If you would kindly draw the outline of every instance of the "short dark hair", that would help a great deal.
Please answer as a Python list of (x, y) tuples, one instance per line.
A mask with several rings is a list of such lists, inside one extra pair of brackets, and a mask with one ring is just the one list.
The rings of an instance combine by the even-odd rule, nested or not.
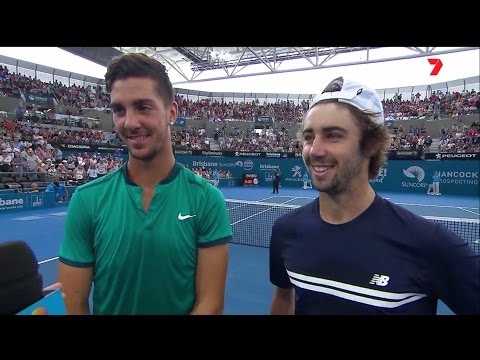
[(113, 58), (107, 67), (107, 71), (105, 75), (106, 88), (108, 92), (111, 92), (112, 86), (115, 81), (125, 79), (131, 77), (143, 77), (153, 79), (157, 84), (156, 90), (160, 96), (168, 103), (174, 101), (174, 93), (172, 85), (167, 73), (165, 66), (155, 59), (144, 54), (140, 53), (125, 53)]

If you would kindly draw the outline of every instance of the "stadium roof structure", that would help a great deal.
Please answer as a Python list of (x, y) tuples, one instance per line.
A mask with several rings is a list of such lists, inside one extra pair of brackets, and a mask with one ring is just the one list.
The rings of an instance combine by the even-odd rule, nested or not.
[[(63, 47), (62, 49), (106, 67), (111, 58), (122, 53), (144, 53), (156, 59), (165, 65), (170, 74), (172, 68), (177, 76), (171, 82), (176, 84), (225, 79), (239, 77), (325, 68), (340, 66), (347, 66), (428, 56), (436, 56), (449, 53), (479, 49), (474, 47), (439, 48), (435, 47), (397, 47), (391, 48), (369, 47)], [(287, 64), (292, 64), (292, 60), (304, 60), (295, 62), (294, 66)], [(255, 67), (255, 72), (250, 71)]]

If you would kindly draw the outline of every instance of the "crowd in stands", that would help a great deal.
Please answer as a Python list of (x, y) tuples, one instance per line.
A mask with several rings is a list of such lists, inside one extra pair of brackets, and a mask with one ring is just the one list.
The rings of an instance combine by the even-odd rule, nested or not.
[[(221, 130), (218, 126), (213, 137), (221, 150), (248, 151), (302, 152), (302, 143), (296, 139), (296, 134), (288, 134), (289, 126), (301, 122), (309, 106), (309, 101), (278, 100), (274, 103), (259, 100), (227, 102), (215, 99), (199, 99), (195, 101), (178, 94), (175, 98), (179, 105), (179, 117), (198, 118), (222, 124)], [(40, 153), (53, 149), (51, 143), (100, 144), (120, 145), (119, 140), (114, 133), (108, 133), (100, 130), (98, 125), (86, 127), (80, 130), (72, 129), (60, 129), (55, 125), (67, 125), (65, 118), (62, 124), (43, 113), (37, 113), (34, 108), (26, 118), (25, 113), (18, 111), (17, 122), (0, 118), (1, 141), (8, 143), (11, 149), (19, 149), (29, 144), (45, 158), (51, 157)], [(397, 94), (391, 99), (383, 101), (386, 118), (392, 120), (430, 117), (435, 120), (441, 117), (465, 115), (477, 112), (480, 108), (480, 95), (475, 90), (449, 93), (436, 90), (428, 97), (424, 97), (419, 93), (413, 94), (409, 100), (403, 100), (401, 94)], [(4, 96), (23, 97), (27, 93), (39, 96), (52, 96), (61, 104), (79, 108), (106, 107), (109, 103), (109, 96), (101, 85), (83, 87), (75, 85), (67, 86), (57, 81), (46, 83), (34, 78), (10, 72), (7, 67), (0, 65), (0, 91)], [(462, 129), (454, 128), (441, 130), (439, 147), (441, 152), (470, 152), (479, 150), (478, 127), (464, 125)], [(435, 134), (426, 134), (425, 129), (410, 128), (405, 132), (401, 125), (392, 132), (390, 150), (423, 149), (428, 151)], [(176, 149), (209, 150), (211, 144), (205, 130), (188, 127), (172, 130), (172, 144)], [(272, 115), (276, 121), (284, 124), (281, 130), (270, 127), (265, 127), (258, 131), (247, 131), (229, 126), (229, 120), (253, 121), (255, 116)], [(42, 126), (41, 123), (50, 123), (51, 126)], [(2, 150), (9, 149), (3, 145)]]
[[(36, 152), (39, 159), (56, 158), (54, 154), (60, 150), (51, 144), (85, 144), (122, 146), (115, 132), (109, 133), (101, 130), (85, 129), (60, 129), (52, 125), (43, 125), (4, 119), (0, 118), (0, 150), (21, 151), (28, 147), (32, 147)], [(292, 152), (300, 154), (302, 150), (302, 142), (297, 139), (296, 134), (289, 135), (288, 128), (284, 126), (280, 129), (265, 126), (261, 129), (242, 130), (226, 123), (221, 128), (217, 127), (213, 135), (213, 139), (222, 151), (255, 151)], [(455, 125), (450, 129), (442, 128), (439, 138), (439, 152), (480, 152), (480, 134), (477, 126), (466, 125), (460, 126)], [(411, 126), (406, 131), (401, 124), (391, 130), (390, 150), (421, 150), (429, 153), (433, 135), (427, 134), (425, 128), (418, 128)], [(202, 150), (210, 150), (210, 141), (204, 128), (196, 128), (188, 126), (184, 128), (173, 128), (171, 132), (172, 145), (177, 149)], [(0, 162), (0, 166), (8, 161), (4, 159)]]
[(401, 124), (399, 126), (392, 129), (390, 136), (390, 150), (421, 150), (425, 152), (429, 152), (432, 144), (432, 140), (430, 136), (426, 132), (426, 128), (417, 128), (413, 126), (408, 127), (410, 128), (406, 132)]
[(439, 145), (439, 152), (460, 153), (469, 153), (480, 152), (480, 135), (479, 131), (480, 127), (480, 122), (472, 126), (464, 125), (463, 126), (453, 125), (450, 129), (442, 128), (440, 132)]
[(179, 116), (199, 118), (213, 122), (224, 122), (229, 119), (249, 121), (254, 121), (255, 116), (273, 116), (279, 122), (284, 122), (292, 124), (301, 122), (309, 106), (309, 101), (302, 100), (297, 106), (293, 100), (278, 100), (274, 103), (268, 103), (265, 101), (261, 105), (258, 98), (250, 102), (227, 102), (217, 100), (203, 99), (196, 101), (189, 99), (185, 99), (183, 95), (176, 95), (175, 99), (179, 105)]
[(101, 126), (98, 119), (88, 118), (77, 116), (59, 114), (55, 114), (48, 110), (38, 111), (36, 105), (32, 105), (32, 109), (28, 110), (21, 106), (18, 106), (15, 112), (15, 116), (18, 122), (24, 122), (34, 124), (45, 124), (59, 126), (101, 130)]
[(421, 93), (412, 94), (411, 100), (402, 100), (402, 95), (396, 95), (391, 99), (382, 101), (383, 103), (386, 120), (407, 120), (413, 118), (432, 118), (436, 120), (442, 117), (451, 117), (463, 115), (467, 115), (478, 112), (480, 108), (480, 94), (473, 89), (471, 91), (453, 92), (454, 93), (447, 92), (444, 94), (442, 90), (432, 91), (432, 94), (427, 98), (421, 99)]
[[(123, 163), (122, 151), (118, 148), (109, 154), (83, 152), (76, 155), (65, 156), (55, 142), (60, 136), (55, 129), (0, 120), (0, 189), (16, 189), (20, 191), (29, 191), (32, 184), (43, 188), (57, 177), (67, 185), (78, 185), (105, 175), (120, 168)], [(273, 151), (289, 151), (301, 153), (302, 147), (301, 142), (290, 139), (286, 128), (277, 131), (267, 127), (257, 133), (245, 133), (237, 128), (231, 133), (226, 125), (221, 130), (217, 128), (216, 133), (224, 150)], [(480, 152), (480, 123), (472, 126), (464, 125), (441, 129), (439, 148), (441, 152)], [(432, 138), (426, 134), (425, 130), (411, 126), (407, 131), (401, 125), (392, 130), (391, 149), (402, 150), (416, 150), (421, 149), (428, 152)], [(187, 127), (183, 129), (173, 129), (172, 136), (173, 143), (181, 147), (191, 149), (201, 148), (206, 145), (205, 129), (197, 129)], [(190, 169), (196, 174), (212, 182), (217, 179), (233, 179), (233, 175), (228, 171), (202, 167)], [(71, 130), (63, 140), (90, 144), (97, 139), (95, 134), (86, 132)]]
[[(217, 100), (201, 99), (196, 101), (185, 99), (183, 95), (177, 95), (176, 100), (179, 105), (179, 112), (181, 117), (194, 117), (201, 118), (210, 122), (224, 122), (230, 119), (249, 121), (253, 121), (256, 116), (272, 115), (276, 122), (285, 122), (289, 124), (300, 123), (309, 107), (309, 100), (302, 100), (297, 106), (293, 100), (284, 101), (279, 99), (274, 103), (269, 103), (265, 100), (262, 104), (258, 98), (250, 102), (227, 102)], [(411, 100), (402, 100), (401, 94), (397, 94), (391, 99), (382, 100), (386, 120), (405, 120), (415, 118), (431, 118), (436, 120), (442, 117), (460, 116), (475, 113), (480, 109), (480, 94), (473, 89), (469, 91), (455, 92), (451, 93), (447, 91), (444, 95), (443, 90), (432, 91), (431, 95), (422, 99), (420, 93), (412, 94)]]
[[(251, 102), (226, 102), (217, 100), (203, 99), (196, 101), (186, 99), (181, 95), (177, 95), (176, 100), (179, 104), (180, 115), (184, 117), (196, 117), (213, 122), (224, 122), (229, 119), (253, 121), (255, 116), (272, 115), (277, 122), (285, 122), (289, 124), (300, 123), (309, 107), (309, 100), (302, 100), (297, 106), (293, 100), (279, 100), (275, 103), (269, 103), (265, 101), (261, 104), (258, 98)], [(402, 96), (398, 94), (391, 99), (382, 100), (384, 107), (386, 120), (405, 120), (415, 118), (431, 118), (435, 120), (439, 118), (472, 114), (480, 110), (480, 94), (473, 89), (469, 91), (455, 92), (451, 93), (447, 91), (444, 95), (443, 90), (432, 91), (431, 95), (422, 99), (420, 93), (412, 94), (411, 100), (402, 100)]]
[(295, 133), (291, 138), (285, 125), (279, 130), (275, 128), (265, 126), (261, 129), (248, 131), (226, 125), (220, 130), (218, 126), (214, 134), (214, 139), (219, 141), (220, 150), (237, 151), (258, 151), (281, 152), (293, 152), (297, 153), (301, 152), (302, 144), (296, 137)]
[[(251, 101), (243, 101), (227, 102), (215, 99), (204, 99), (192, 100), (178, 94), (174, 97), (179, 105), (179, 116), (186, 117), (202, 118), (211, 122), (223, 122), (229, 119), (253, 121), (256, 116), (270, 115), (275, 117), (277, 122), (284, 122), (292, 124), (301, 122), (309, 106), (309, 100), (298, 101), (277, 99), (276, 103), (268, 103), (266, 99), (262, 102), (257, 98)], [(396, 120), (428, 117), (437, 118), (472, 114), (480, 109), (480, 95), (474, 89), (470, 91), (464, 90), (460, 92), (444, 92), (440, 90), (432, 91), (431, 96), (422, 98), (421, 93), (412, 94), (410, 99), (404, 100), (401, 94), (395, 94), (392, 99), (382, 100), (386, 118)], [(106, 91), (105, 86), (100, 85), (83, 87), (75, 85), (67, 86), (57, 81), (46, 83), (34, 78), (14, 73), (10, 73), (7, 67), (0, 65), (0, 91), (4, 96), (21, 97), (27, 92), (39, 96), (53, 96), (62, 105), (66, 105), (78, 108), (107, 108), (110, 102), (109, 95)]]
[(105, 154), (95, 153), (79, 152), (77, 156), (72, 155), (64, 156), (62, 152), (58, 147), (54, 147), (47, 143), (44, 145), (21, 142), (12, 142), (4, 141), (0, 143), (1, 152), (0, 155), (0, 185), (14, 185), (7, 188), (22, 188), (31, 185), (32, 180), (38, 184), (43, 185), (56, 178), (68, 185), (79, 185), (89, 181), (94, 180), (118, 169), (123, 165), (123, 159), (120, 152), (116, 152)]
[(188, 126), (182, 129), (177, 129), (173, 128), (171, 131), (171, 136), (172, 144), (175, 148), (179, 149), (200, 150), (210, 150), (210, 142), (207, 136), (205, 128), (198, 128)]
[(109, 144), (105, 132), (101, 130), (91, 129), (67, 129), (61, 128), (51, 125), (44, 125), (37, 123), (19, 122), (0, 118), (0, 129), (2, 137), (1, 140), (13, 142), (28, 142), (37, 145), (43, 145), (47, 143), (61, 143), (84, 144)]
[(0, 66), (0, 90), (4, 96), (24, 98), (27, 93), (35, 96), (44, 97), (53, 97), (60, 105), (71, 106), (79, 108), (84, 108), (107, 107), (110, 102), (109, 96), (106, 92), (105, 87), (99, 84), (96, 86), (89, 86), (85, 87), (75, 85), (67, 86), (57, 81), (46, 83), (38, 79), (15, 73), (10, 73), (9, 69), (5, 66)]

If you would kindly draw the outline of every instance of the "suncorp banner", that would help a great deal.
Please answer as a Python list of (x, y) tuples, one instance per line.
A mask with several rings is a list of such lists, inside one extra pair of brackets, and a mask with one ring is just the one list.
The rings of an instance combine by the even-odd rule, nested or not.
[(429, 185), (433, 183), (432, 179), (435, 172), (438, 171), (440, 175), (440, 192), (445, 195), (455, 195), (476, 196), (480, 196), (479, 183), (479, 167), (478, 162), (458, 161), (454, 160), (434, 161), (390, 161), (381, 169), (377, 178), (371, 181), (372, 186), (376, 191), (426, 193)]

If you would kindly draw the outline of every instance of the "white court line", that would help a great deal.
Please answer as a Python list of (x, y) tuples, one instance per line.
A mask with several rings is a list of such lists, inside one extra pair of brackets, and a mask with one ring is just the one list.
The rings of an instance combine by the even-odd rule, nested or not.
[(477, 215), (480, 215), (480, 213), (472, 211), (467, 208), (461, 208), (460, 206), (459, 210), (460, 209), (467, 212)]
[(266, 198), (258, 200), (252, 200), (255, 201), (263, 201), (271, 199), (277, 197), (275, 196), (271, 196)]
[[(477, 211), (479, 210), (479, 208), (473, 207), (464, 207), (452, 206), (444, 205), (424, 204), (423, 204), (401, 203), (394, 203), (398, 205), (419, 206), (431, 207), (448, 208), (453, 208), (468, 211), (465, 209)], [(253, 200), (256, 201), (263, 201), (271, 199), (277, 197), (292, 197), (294, 196), (273, 196), (264, 199), (258, 200)], [(299, 196), (301, 197), (294, 197), (296, 199), (308, 199), (312, 200), (317, 198), (315, 197), (303, 197)], [(387, 197), (383, 199), (390, 200), (392, 199), (388, 197)]]
[[(283, 196), (277, 195), (275, 196), (271, 196), (264, 199), (256, 200), (252, 200), (255, 201), (263, 201), (268, 200), (273, 198), (282, 197), (294, 197), (292, 196), (287, 196), (281, 195)], [(246, 201), (248, 201), (247, 199)]]
[(37, 216), (33, 215), (35, 216), (29, 216), (14, 218), (11, 220), (23, 221), (27, 221), (41, 219), (45, 217), (43, 216)]
[[(275, 206), (271, 206), (271, 207), (247, 217), (239, 220), (229, 225), (231, 225), (232, 226), (249, 219), (271, 210), (276, 207)], [(278, 205), (282, 205), (294, 200), (296, 198), (292, 198), (294, 199), (291, 199), (281, 203), (278, 203)], [(275, 205), (277, 205), (276, 203)]]
[(419, 204), (401, 203), (396, 203), (394, 204), (400, 205), (419, 206), (431, 207), (448, 208), (463, 209), (461, 210), (467, 209), (478, 210), (478, 208), (461, 207), (455, 206), (438, 205), (430, 204)]
[(51, 213), (47, 215), (54, 216), (66, 216), (67, 212), (66, 211), (64, 212)]
[(247, 206), (248, 205), (249, 205), (248, 203), (244, 203), (244, 204), (229, 208), (227, 208), (227, 211), (235, 210), (236, 209)]
[(39, 265), (53, 261), (59, 259), (59, 257), (56, 257), (48, 259), (38, 262), (38, 266)]
[(315, 197), (311, 198), (313, 197), (294, 197), (297, 199), (311, 199), (312, 200), (317, 198)]
[(446, 217), (430, 216), (422, 215), (423, 218), (436, 221), (453, 222), (461, 222), (475, 224), (480, 224), (480, 220), (479, 219), (465, 218), (458, 218)]
[(289, 200), (287, 200), (279, 204), (281, 205), (285, 204), (298, 198), (295, 197)]
[(229, 225), (231, 225), (232, 226), (256, 216), (268, 211), (272, 209), (272, 207), (268, 208), (267, 209), (260, 212), (256, 213), (252, 215), (237, 221)]
[(296, 197), (292, 195), (286, 196), (288, 195), (277, 195), (274, 197)]

